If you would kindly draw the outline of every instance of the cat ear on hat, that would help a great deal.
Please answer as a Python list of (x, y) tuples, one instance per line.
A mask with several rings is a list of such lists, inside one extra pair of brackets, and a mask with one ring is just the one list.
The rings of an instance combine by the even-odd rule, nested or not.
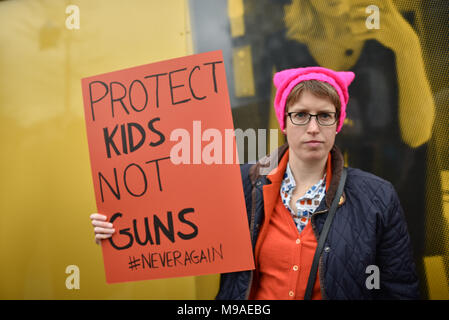
[(353, 72), (349, 71), (340, 71), (342, 72), (337, 72), (338, 76), (343, 80), (347, 87), (349, 86), (354, 79), (355, 78), (355, 74)]
[(273, 81), (276, 88), (279, 88), (284, 81), (292, 75), (295, 71), (295, 69), (287, 69), (276, 73), (275, 74), (273, 78)]

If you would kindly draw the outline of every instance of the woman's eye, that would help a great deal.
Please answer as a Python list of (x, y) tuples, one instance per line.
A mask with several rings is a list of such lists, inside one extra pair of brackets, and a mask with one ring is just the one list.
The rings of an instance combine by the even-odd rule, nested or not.
[(295, 114), (295, 117), (298, 118), (305, 118), (307, 115), (307, 113), (303, 112), (299, 112)]
[(328, 113), (320, 113), (318, 116), (323, 119), (327, 119), (331, 117), (332, 116)]

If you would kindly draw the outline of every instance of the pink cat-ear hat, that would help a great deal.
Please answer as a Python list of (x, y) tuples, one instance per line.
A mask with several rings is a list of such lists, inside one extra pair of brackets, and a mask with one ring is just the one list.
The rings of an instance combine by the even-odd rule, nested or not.
[(281, 130), (285, 130), (285, 105), (288, 96), (294, 87), (301, 82), (307, 80), (317, 80), (326, 82), (333, 86), (339, 95), (341, 104), (341, 109), (338, 127), (336, 131), (339, 132), (343, 125), (344, 120), (346, 116), (346, 108), (349, 98), (348, 87), (354, 79), (355, 75), (353, 72), (347, 71), (336, 71), (321, 67), (307, 67), (303, 68), (287, 69), (276, 73), (272, 79), (277, 90), (274, 102), (275, 111)]

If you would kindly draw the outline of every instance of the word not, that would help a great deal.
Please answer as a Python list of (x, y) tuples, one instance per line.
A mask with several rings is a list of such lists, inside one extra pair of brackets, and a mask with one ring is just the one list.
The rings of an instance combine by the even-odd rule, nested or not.
[[(105, 183), (116, 199), (119, 200), (121, 199), (121, 185), (124, 186), (128, 194), (134, 197), (140, 197), (146, 194), (149, 189), (149, 185), (147, 175), (141, 165), (135, 163), (131, 163), (124, 169), (121, 176), (120, 185), (117, 172), (117, 168), (113, 168), (114, 182), (115, 188), (110, 184), (111, 178), (107, 179), (102, 172), (98, 171), (98, 177), (99, 181), (100, 191), (102, 202), (105, 201), (103, 184)], [(149, 164), (154, 163), (156, 168), (156, 174), (158, 182), (159, 191), (163, 191), (162, 186), (159, 162), (165, 160), (169, 159), (169, 157), (162, 157), (164, 158), (153, 159), (145, 162), (145, 164)], [(130, 180), (135, 182), (133, 188), (130, 188)], [(136, 185), (140, 186), (141, 190), (135, 190)], [(133, 168), (135, 169), (130, 172), (134, 172), (134, 174), (131, 173), (131, 179), (129, 171)], [(140, 180), (142, 183), (136, 183), (136, 180)]]
[(80, 288), (80, 271), (78, 266), (74, 265), (69, 265), (68, 267), (67, 265), (65, 272), (66, 274), (70, 274), (66, 279), (65, 284), (67, 289), (72, 290), (74, 289), (79, 290)]
[[(131, 228), (126, 228), (119, 230), (119, 234), (125, 236), (126, 242), (120, 246), (115, 242), (123, 242), (123, 237), (116, 236), (108, 239), (113, 248), (117, 250), (122, 250), (130, 248), (134, 244), (134, 240), (139, 246), (144, 246), (148, 244), (153, 245), (160, 245), (161, 241), (161, 231), (170, 242), (175, 243), (176, 237), (186, 241), (195, 238), (198, 234), (198, 228), (196, 224), (191, 221), (186, 219), (186, 215), (194, 213), (194, 208), (184, 208), (178, 212), (177, 219), (183, 224), (188, 226), (192, 229), (190, 233), (184, 233), (179, 231), (175, 234), (173, 219), (173, 214), (171, 211), (167, 211), (166, 216), (166, 224), (163, 223), (157, 215), (153, 215), (152, 220), (152, 228), (150, 228), (149, 217), (145, 217), (143, 222), (144, 230), (144, 236), (138, 232), (137, 219), (132, 219), (133, 231), (130, 231)], [(117, 212), (111, 217), (109, 222), (113, 223), (114, 221), (123, 216), (123, 213)], [(155, 237), (155, 242), (153, 239), (152, 233)]]
[(367, 277), (365, 284), (367, 289), (369, 290), (376, 289), (380, 289), (380, 274), (379, 267), (375, 265), (368, 265), (365, 272), (367, 274), (371, 274), (371, 275)]
[(368, 14), (370, 14), (365, 21), (365, 25), (367, 29), (380, 29), (380, 14), (379, 9), (380, 8), (375, 5), (370, 5), (366, 7), (365, 12)]
[[(130, 110), (138, 113), (144, 111), (151, 103), (157, 108), (159, 108), (160, 102), (160, 86), (165, 85), (162, 89), (169, 90), (172, 106), (188, 102), (193, 99), (196, 100), (204, 100), (207, 96), (203, 93), (199, 93), (198, 87), (195, 88), (193, 79), (200, 76), (204, 77), (204, 69), (211, 69), (206, 73), (210, 73), (209, 79), (213, 86), (213, 91), (218, 94), (218, 89), (216, 77), (216, 65), (224, 62), (222, 61), (212, 61), (203, 64), (202, 66), (196, 65), (189, 71), (185, 68), (178, 69), (172, 71), (144, 76), (143, 79), (135, 79), (127, 86), (121, 82), (113, 81), (107, 83), (97, 80), (89, 83), (89, 89), (90, 107), (93, 121), (95, 121), (95, 110), (94, 106), (104, 99), (109, 98), (107, 102), (110, 108), (112, 118), (115, 117), (114, 105), (118, 103), (121, 108), (126, 114), (130, 115)], [(154, 90), (151, 90), (152, 86), (146, 83), (153, 79)], [(97, 97), (93, 97), (93, 91), (100, 92)], [(150, 96), (154, 97), (150, 103)], [(194, 75), (199, 71), (200, 75)], [(164, 103), (164, 105), (170, 105), (170, 103)], [(188, 87), (189, 91), (184, 88)], [(188, 73), (188, 77), (184, 73)]]
[(80, 10), (78, 6), (76, 5), (68, 5), (66, 8), (65, 13), (71, 15), (66, 18), (65, 24), (67, 29), (71, 30), (76, 29), (80, 29)]

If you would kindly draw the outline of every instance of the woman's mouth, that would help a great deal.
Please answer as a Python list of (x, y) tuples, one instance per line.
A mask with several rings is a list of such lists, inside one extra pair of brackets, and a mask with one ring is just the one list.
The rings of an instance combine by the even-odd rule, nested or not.
[(311, 141), (306, 141), (305, 144), (309, 146), (314, 147), (320, 146), (323, 142), (322, 141), (314, 140), (309, 140)]

